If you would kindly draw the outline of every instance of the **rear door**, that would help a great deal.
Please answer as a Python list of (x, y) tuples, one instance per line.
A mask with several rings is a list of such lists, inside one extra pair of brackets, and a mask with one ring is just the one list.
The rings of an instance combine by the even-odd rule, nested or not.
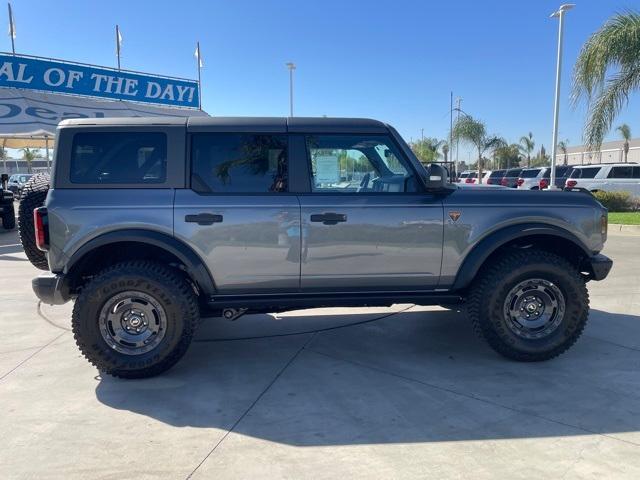
[(311, 182), (309, 193), (300, 194), (303, 241), (302, 246), (301, 287), (307, 291), (424, 290), (436, 288), (439, 279), (441, 264), (443, 229), (443, 208), (441, 200), (433, 195), (422, 192), (411, 163), (389, 134), (313, 134), (304, 135), (305, 154)]
[(174, 215), (175, 235), (193, 247), (206, 262), (219, 293), (253, 293), (281, 291), (296, 291), (299, 287), (300, 265), (300, 207), (296, 194), (289, 194), (289, 152), (286, 125), (283, 119), (280, 125), (266, 125), (261, 128), (249, 125), (244, 128), (205, 126), (190, 129), (188, 141), (191, 161), (190, 174), (190, 188), (176, 191)]

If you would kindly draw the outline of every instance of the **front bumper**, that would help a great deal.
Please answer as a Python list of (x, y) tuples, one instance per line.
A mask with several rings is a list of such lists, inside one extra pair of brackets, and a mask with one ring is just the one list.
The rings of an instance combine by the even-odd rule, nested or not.
[(586, 267), (589, 272), (589, 279), (598, 281), (606, 278), (612, 268), (613, 262), (611, 259), (604, 255), (600, 254), (596, 254), (588, 259)]
[(71, 298), (69, 291), (68, 283), (64, 275), (47, 272), (40, 275), (32, 280), (32, 287), (37, 297), (44, 303), (51, 305), (61, 305), (69, 301)]

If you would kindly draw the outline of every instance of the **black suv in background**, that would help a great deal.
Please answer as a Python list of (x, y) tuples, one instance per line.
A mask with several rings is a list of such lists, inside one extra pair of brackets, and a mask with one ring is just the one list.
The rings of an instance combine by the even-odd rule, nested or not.
[[(563, 189), (567, 180), (573, 170), (573, 166), (563, 165), (561, 166), (556, 166), (556, 177), (555, 184), (557, 188)], [(543, 176), (539, 183), (540, 190), (544, 189), (549, 187), (550, 180), (551, 168), (549, 167), (544, 170)]]
[(506, 172), (506, 170), (495, 170), (490, 173), (490, 174), (486, 181), (486, 184), (491, 185), (501, 185), (502, 178), (503, 178)]
[(505, 172), (504, 176), (501, 181), (500, 185), (512, 188), (517, 188), (517, 181), (523, 169), (519, 168), (509, 169)]

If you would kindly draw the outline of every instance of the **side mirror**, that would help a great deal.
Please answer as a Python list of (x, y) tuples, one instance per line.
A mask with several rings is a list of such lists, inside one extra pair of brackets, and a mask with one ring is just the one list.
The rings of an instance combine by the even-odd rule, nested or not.
[(428, 173), (426, 185), (427, 190), (431, 191), (438, 190), (443, 190), (446, 188), (448, 180), (448, 174), (446, 169), (442, 166), (434, 163), (429, 166), (427, 173)]

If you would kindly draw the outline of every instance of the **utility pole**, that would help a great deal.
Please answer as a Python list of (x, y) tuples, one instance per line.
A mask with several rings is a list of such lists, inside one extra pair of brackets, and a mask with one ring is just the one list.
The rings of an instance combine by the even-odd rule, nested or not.
[(290, 113), (290, 117), (293, 117), (293, 72), (296, 68), (296, 66), (293, 62), (289, 62), (285, 64), (289, 70), (289, 78), (290, 82), (289, 89), (289, 93)]
[(551, 14), (550, 18), (559, 18), (557, 54), (556, 65), (555, 99), (554, 100), (554, 113), (551, 158), (551, 165), (550, 180), (548, 189), (553, 190), (557, 189), (556, 184), (556, 159), (558, 131), (559, 112), (560, 90), (561, 71), (562, 61), (563, 35), (563, 25), (564, 13), (574, 7), (574, 4), (564, 4), (560, 6), (559, 10)]
[[(461, 97), (457, 97), (456, 100), (456, 108), (457, 114), (456, 123), (460, 122), (459, 121), (461, 109), (461, 105), (462, 99)], [(456, 169), (459, 169), (459, 145), (460, 141), (457, 137), (456, 144)]]
[[(451, 90), (450, 95), (450, 123), (449, 146), (449, 151), (452, 152), (452, 142), (453, 130), (452, 132), (453, 126), (453, 93)], [(457, 166), (454, 165), (454, 171), (450, 173), (455, 175), (456, 178), (458, 173), (457, 170)], [(450, 182), (451, 181), (455, 180), (455, 178), (450, 178)]]

